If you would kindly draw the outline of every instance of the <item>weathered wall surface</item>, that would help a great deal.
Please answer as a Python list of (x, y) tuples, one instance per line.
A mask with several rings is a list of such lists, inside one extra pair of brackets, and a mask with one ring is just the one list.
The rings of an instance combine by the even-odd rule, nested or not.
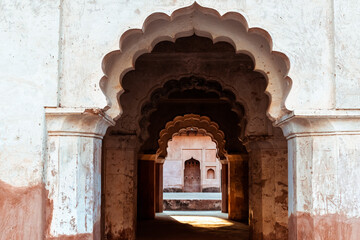
[[(120, 36), (129, 28), (141, 28), (146, 17), (155, 12), (163, 12), (169, 14), (179, 8), (193, 4), (192, 0), (174, 1), (159, 0), (155, 1), (115, 1), (109, 0), (98, 2), (46, 1), (16, 2), (8, 0), (0, 2), (0, 111), (0, 179), (7, 190), (5, 207), (17, 201), (19, 191), (27, 192), (42, 185), (44, 161), (46, 154), (46, 132), (44, 112), (44, 106), (83, 107), (104, 107), (106, 102), (99, 86), (99, 81), (102, 76), (101, 63), (103, 56), (110, 51), (118, 49)], [(288, 108), (299, 110), (359, 108), (360, 104), (359, 94), (360, 90), (358, 60), (360, 58), (357, 25), (360, 20), (359, 7), (356, 0), (346, 1), (265, 1), (244, 1), (226, 0), (222, 1), (198, 0), (199, 5), (216, 9), (222, 14), (229, 11), (235, 11), (243, 14), (251, 27), (261, 27), (269, 32), (273, 40), (273, 50), (285, 53), (289, 58), (291, 65), (289, 75), (293, 81), (293, 86), (287, 101)], [(357, 138), (352, 135), (335, 139), (340, 144), (344, 138), (351, 145), (343, 144), (334, 146), (340, 151), (331, 155), (337, 172), (334, 176), (342, 178), (336, 189), (343, 189), (343, 194), (335, 195), (346, 199), (333, 211), (327, 210), (321, 214), (346, 212), (346, 217), (357, 219), (360, 215), (356, 208), (360, 194), (351, 185), (354, 181), (349, 177), (356, 173), (359, 148)], [(44, 225), (44, 214), (32, 214), (28, 207), (23, 204), (15, 204), (9, 213), (0, 212), (0, 216), (18, 216), (22, 211), (30, 218), (26, 223), (9, 219), (6, 224), (14, 223), (14, 229), (33, 229)], [(45, 208), (44, 188), (28, 194), (31, 199), (42, 199), (41, 207)], [(314, 153), (322, 153), (327, 151), (327, 146), (320, 146)], [(321, 209), (323, 205), (317, 205), (317, 199), (313, 209)], [(317, 162), (325, 156), (320, 155), (312, 161)], [(303, 155), (299, 155), (299, 159), (308, 160)], [(347, 159), (350, 163), (342, 168)], [(17, 235), (8, 234), (7, 239)], [(36, 204), (33, 209), (41, 208)], [(354, 230), (351, 236), (356, 236)]]
[(248, 154), (234, 155), (229, 154), (227, 168), (228, 166), (228, 213), (229, 219), (240, 221), (247, 223), (249, 219), (249, 188), (249, 168), (248, 164), (249, 160)]
[(14, 187), (1, 181), (0, 182), (0, 227), (1, 231), (0, 236), (0, 240), (15, 239), (42, 239), (43, 237), (45, 224), (45, 205), (44, 201), (45, 197), (44, 192), (44, 187), (41, 185), (29, 187)]
[(44, 106), (57, 106), (58, 63), (59, 59), (58, 53), (59, 25), (59, 1), (5, 1), (0, 2), (0, 121), (0, 227), (1, 231), (0, 239), (42, 239), (45, 227), (45, 208), (47, 203), (44, 185), (42, 181), (46, 146)]
[(103, 191), (105, 197), (103, 202), (102, 223), (104, 227), (104, 235), (109, 239), (135, 239), (136, 208), (136, 197), (137, 153), (135, 148), (134, 150), (134, 138), (121, 136), (107, 136), (104, 138), (103, 157), (104, 171), (101, 173), (104, 174)]
[(47, 196), (51, 206), (46, 210), (46, 214), (51, 216), (48, 223), (48, 230), (46, 233), (46, 239), (62, 239), (71, 238), (100, 239), (101, 195), (101, 160), (102, 139), (108, 126), (113, 124), (113, 121), (98, 113), (76, 109), (66, 112), (60, 109), (52, 109), (47, 111), (46, 115), (48, 135), (48, 153), (45, 168), (45, 186), (47, 191)]
[[(1, 179), (16, 185), (26, 185), (33, 180), (35, 174), (39, 180), (41, 175), (32, 171), (40, 172), (44, 127), (43, 106), (56, 106), (59, 96), (61, 106), (79, 106), (102, 107), (106, 104), (99, 87), (99, 81), (103, 74), (101, 68), (102, 57), (107, 53), (118, 48), (120, 36), (129, 28), (141, 28), (143, 21), (152, 13), (161, 11), (168, 14), (179, 8), (190, 5), (194, 1), (147, 1), (146, 8), (141, 1), (123, 2), (110, 1), (94, 2), (87, 1), (80, 3), (63, 1), (20, 3), (9, 1), (2, 2), (1, 33), (1, 76), (1, 108), (6, 114), (1, 114), (1, 158), (13, 163), (1, 165)], [(356, 1), (338, 1), (332, 6), (331, 1), (306, 3), (295, 1), (270, 1), (266, 2), (250, 1), (243, 2), (227, 0), (219, 2), (205, 0), (197, 2), (203, 6), (216, 9), (222, 14), (229, 11), (236, 11), (244, 15), (251, 27), (255, 26), (265, 29), (271, 34), (275, 50), (283, 52), (289, 57), (291, 66), (289, 75), (294, 82), (292, 91), (287, 101), (289, 108), (303, 109), (307, 108), (314, 109), (331, 108), (335, 106), (334, 80), (336, 79), (336, 104), (339, 108), (352, 107), (359, 108), (359, 75), (354, 64), (359, 57), (356, 46), (359, 32), (352, 30), (352, 23), (356, 23), (359, 18)], [(10, 176), (7, 172), (18, 172), (17, 176)], [(13, 150), (22, 149), (22, 153)], [(59, 89), (61, 94), (57, 94), (59, 82)], [(336, 68), (336, 78), (333, 75)], [(335, 28), (331, 25), (335, 21)]]
[(360, 44), (359, 40), (360, 36), (360, 32), (355, 30), (353, 24), (360, 21), (360, 6), (356, 0), (343, 1), (339, 0), (335, 0), (334, 3), (334, 36), (334, 42), (335, 46), (334, 51), (334, 73), (336, 85), (336, 107), (340, 109), (360, 109), (360, 68), (358, 67), (358, 61), (360, 58), (360, 51), (356, 50), (360, 48)]
[[(220, 189), (220, 175), (221, 165), (217, 159), (215, 154), (211, 154), (216, 150), (216, 144), (212, 141), (210, 137), (204, 136), (174, 136), (170, 142), (169, 140), (168, 155), (166, 158), (163, 169), (164, 177), (163, 179), (164, 183), (164, 189), (170, 191), (176, 189), (183, 190), (184, 184), (184, 162), (192, 157), (200, 162), (200, 167), (201, 173), (200, 177), (201, 181), (201, 189), (212, 188)], [(215, 170), (215, 179), (207, 179), (207, 170), (210, 168)]]
[[(346, 131), (340, 132), (336, 135), (329, 136), (330, 129), (323, 128), (323, 131), (311, 135), (305, 134), (298, 137), (291, 137), (289, 141), (289, 149), (292, 153), (289, 157), (289, 235), (290, 239), (357, 239), (359, 235), (360, 217), (360, 205), (358, 188), (356, 184), (359, 180), (358, 169), (360, 168), (359, 163), (360, 150), (359, 146), (360, 136), (348, 135)], [(335, 126), (337, 121), (342, 122), (345, 127), (348, 120), (343, 121), (338, 119), (331, 123)], [(325, 121), (324, 119), (322, 126), (326, 126)]]
[(35, 1), (30, 3), (9, 1), (3, 1), (0, 5), (1, 14), (0, 21), (0, 104), (1, 108), (0, 121), (0, 179), (14, 186), (25, 186), (38, 184), (42, 177), (45, 135), (44, 106), (57, 106), (57, 78), (59, 17), (58, 3), (56, 1), (48, 2)]
[[(297, 1), (269, 1), (265, 2), (253, 1), (240, 2), (231, 0), (218, 2), (207, 0), (197, 1), (200, 5), (218, 10), (222, 14), (232, 10), (244, 15), (248, 22), (250, 27), (261, 27), (270, 33), (272, 37), (274, 50), (285, 53), (290, 59), (291, 66), (289, 74), (294, 83), (292, 91), (287, 101), (288, 108), (307, 109), (326, 109), (335, 107), (334, 48), (334, 29), (333, 25), (334, 11), (339, 24), (335, 32), (340, 36), (346, 31), (343, 37), (339, 37), (338, 42), (345, 42), (346, 36), (352, 36), (344, 46), (350, 46), (355, 43), (356, 31), (348, 31), (340, 28), (342, 23), (348, 23), (347, 19), (357, 18), (356, 10), (351, 6), (356, 5), (355, 1), (344, 6), (337, 3), (334, 10), (331, 1), (313, 2), (306, 3)], [(193, 0), (188, 1), (147, 1), (146, 8), (141, 1), (131, 2), (122, 2), (106, 1), (98, 2), (66, 3), (62, 4), (63, 17), (62, 32), (62, 59), (61, 102), (63, 106), (94, 106), (103, 107), (104, 101), (98, 86), (98, 80), (103, 76), (100, 67), (102, 56), (111, 51), (118, 49), (119, 40), (122, 33), (131, 28), (141, 28), (146, 17), (155, 12), (163, 12), (170, 15), (176, 9), (193, 4)], [(349, 71), (342, 70), (344, 76), (357, 76), (350, 73), (352, 64), (348, 64)], [(356, 53), (347, 47), (349, 55), (356, 57)], [(359, 90), (354, 78), (352, 86)], [(346, 11), (346, 17), (341, 17), (342, 11)], [(339, 63), (345, 57), (341, 57), (338, 61)], [(350, 90), (345, 86), (343, 90)], [(350, 82), (347, 77), (345, 81)]]
[(249, 143), (248, 148), (250, 150), (249, 169), (250, 174), (249, 181), (249, 210), (250, 230), (252, 235), (252, 239), (279, 239), (283, 240), (288, 239), (288, 186), (287, 159), (288, 153), (286, 148), (285, 139), (282, 139), (283, 144), (280, 148), (271, 143), (273, 140), (262, 141)]

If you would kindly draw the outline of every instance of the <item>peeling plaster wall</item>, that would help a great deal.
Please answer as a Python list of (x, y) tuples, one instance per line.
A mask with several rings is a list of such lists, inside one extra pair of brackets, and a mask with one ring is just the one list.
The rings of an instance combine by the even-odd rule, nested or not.
[(18, 1), (6, 0), (0, 2), (0, 116), (0, 230), (0, 239), (43, 239), (45, 224), (45, 208), (47, 203), (44, 186), (42, 182), (44, 162), (46, 147), (46, 138), (44, 106), (57, 106), (58, 63), (59, 59), (58, 53), (59, 25), (59, 1)]
[[(289, 159), (290, 168), (296, 168), (297, 174), (292, 176), (293, 181), (298, 181), (305, 178), (313, 178), (313, 182), (306, 182), (311, 185), (300, 184), (298, 188), (290, 187), (289, 181), (289, 189), (293, 189), (288, 196), (293, 201), (295, 197), (298, 205), (296, 210), (290, 204), (289, 209), (290, 214), (297, 212), (310, 212), (315, 215), (334, 214), (343, 212), (347, 212), (349, 217), (360, 217), (360, 197), (357, 192), (353, 191), (355, 187), (350, 183), (356, 183), (360, 181), (360, 177), (354, 169), (359, 169), (360, 165), (359, 161), (360, 157), (360, 150), (359, 148), (360, 136), (354, 137), (346, 136), (328, 136), (306, 137), (297, 140), (292, 138), (289, 142), (291, 148), (296, 147), (295, 151)], [(321, 151), (324, 147), (328, 151)], [(321, 182), (320, 185), (315, 183)]]
[[(67, 1), (17, 1), (5, 0), (0, 3), (0, 144), (0, 180), (10, 187), (6, 200), (11, 202), (17, 191), (13, 187), (24, 189), (41, 185), (46, 151), (46, 131), (44, 113), (44, 106), (55, 107), (60, 105), (64, 107), (105, 107), (106, 101), (99, 87), (99, 81), (102, 76), (101, 63), (103, 57), (106, 53), (118, 49), (120, 36), (129, 28), (141, 28), (146, 17), (155, 12), (163, 12), (169, 14), (179, 8), (193, 4), (193, 0), (171, 1), (159, 0), (147, 1), (119, 1), (105, 0), (100, 2), (88, 1), (81, 2)], [(285, 53), (289, 58), (291, 65), (289, 75), (293, 81), (292, 90), (286, 102), (289, 109), (304, 110), (309, 109), (360, 108), (360, 90), (358, 60), (360, 58), (357, 25), (360, 20), (359, 6), (356, 0), (342, 1), (338, 0), (316, 1), (270, 1), (250, 0), (246, 1), (226, 0), (222, 1), (198, 0), (199, 5), (216, 9), (222, 14), (232, 10), (243, 14), (250, 26), (263, 28), (271, 34), (273, 41), (273, 50)], [(337, 187), (343, 191), (341, 205), (335, 209), (336, 214), (343, 212), (357, 220), (360, 215), (357, 210), (358, 194), (350, 184), (354, 181), (349, 177), (356, 173), (359, 150), (355, 136), (337, 137), (339, 153), (332, 158), (345, 160), (335, 162), (337, 172), (335, 176), (342, 177)], [(43, 222), (44, 213), (32, 215), (31, 221), (36, 225)], [(26, 212), (27, 207), (21, 204), (9, 210), (14, 217), (22, 208)], [(45, 203), (43, 191), (34, 191), (34, 199), (43, 199), (43, 208)], [(15, 223), (15, 229), (25, 229), (20, 221)], [(327, 147), (321, 147), (319, 152), (324, 152)], [(342, 139), (346, 140), (350, 145), (342, 143)]]
[(250, 154), (249, 165), (249, 214), (250, 228), (252, 239), (279, 239), (283, 240), (288, 239), (288, 170), (287, 172), (288, 165), (287, 161), (288, 157), (288, 152), (286, 148), (285, 139), (281, 140), (283, 146), (280, 148), (269, 147), (268, 143), (275, 140), (267, 140), (268, 142), (249, 143)]
[(14, 187), (0, 180), (0, 230), (1, 228), (0, 237), (1, 240), (16, 239), (43, 239), (43, 237), (45, 226), (45, 217), (44, 190), (44, 186), (40, 184), (38, 186), (28, 187)]
[[(87, 1), (81, 3), (70, 1), (58, 1), (46, 2), (40, 1), (24, 2), (2, 1), (0, 6), (2, 14), (0, 23), (1, 33), (0, 53), (3, 60), (0, 64), (0, 85), (1, 111), (7, 113), (0, 116), (0, 159), (6, 159), (7, 164), (1, 161), (0, 179), (17, 186), (23, 186), (39, 182), (41, 175), (44, 135), (44, 125), (43, 106), (57, 106), (59, 96), (61, 105), (75, 107), (80, 106), (103, 107), (107, 104), (99, 86), (99, 81), (103, 74), (101, 68), (102, 57), (107, 53), (118, 48), (120, 36), (129, 28), (140, 28), (146, 17), (152, 13), (161, 11), (168, 14), (179, 8), (193, 4), (192, 0), (176, 1), (147, 1), (146, 6), (140, 1), (112, 1), (108, 0), (99, 2)], [(323, 109), (335, 107), (334, 74), (334, 67), (336, 67), (336, 101), (337, 107), (359, 108), (359, 91), (358, 70), (354, 65), (359, 56), (356, 46), (359, 32), (353, 31), (354, 25), (360, 17), (356, 1), (336, 1), (333, 7), (331, 1), (306, 3), (297, 1), (221, 1), (199, 0), (198, 4), (216, 9), (222, 14), (229, 11), (236, 11), (244, 15), (251, 27), (260, 27), (268, 31), (273, 38), (274, 50), (283, 52), (289, 57), (291, 66), (289, 75), (294, 82), (292, 90), (287, 102), (289, 108), (304, 109)], [(334, 13), (335, 27), (332, 27)], [(336, 46), (334, 51), (334, 33)], [(58, 87), (61, 92), (57, 95)]]
[(289, 199), (289, 227), (290, 237), (298, 239), (358, 239), (360, 222), (360, 196), (357, 184), (360, 180), (358, 170), (360, 167), (360, 136), (342, 135), (335, 136), (321, 135), (318, 136), (312, 136), (302, 137), (298, 139), (294, 138), (289, 141), (289, 151), (296, 151), (289, 158)]
[(103, 163), (104, 171), (102, 172), (104, 181), (103, 184), (103, 194), (105, 197), (103, 202), (102, 223), (104, 227), (104, 234), (107, 239), (135, 239), (136, 214), (137, 170), (137, 152), (134, 148), (136, 137), (135, 139), (128, 136), (111, 136), (107, 135), (104, 139), (103, 156)]

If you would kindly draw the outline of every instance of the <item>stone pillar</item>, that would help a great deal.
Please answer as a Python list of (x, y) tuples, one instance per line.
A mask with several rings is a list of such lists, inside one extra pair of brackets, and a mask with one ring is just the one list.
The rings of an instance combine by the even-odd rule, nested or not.
[(103, 210), (104, 232), (107, 239), (126, 239), (130, 240), (135, 239), (136, 215), (136, 208), (137, 192), (136, 188), (137, 176), (137, 136), (133, 135), (106, 135), (104, 139), (104, 159), (103, 163), (104, 167), (103, 173), (104, 184), (103, 182), (104, 195)]
[(345, 239), (354, 240), (360, 237), (360, 189), (358, 185), (360, 181), (360, 113), (352, 115), (348, 112), (344, 117), (334, 112), (322, 113), (322, 116), (311, 116), (303, 114), (289, 116), (276, 124), (283, 128), (284, 134), (288, 138), (289, 160), (289, 240), (312, 239)]
[(156, 155), (149, 155), (145, 154), (139, 156), (138, 167), (138, 218), (142, 220), (143, 219), (155, 219), (155, 208), (156, 210), (155, 204), (156, 200), (155, 199), (155, 173)]
[(228, 164), (226, 160), (221, 160), (222, 165), (221, 174), (221, 182), (222, 200), (222, 204), (221, 211), (224, 213), (228, 213), (228, 192), (229, 192), (228, 183), (229, 176), (228, 175)]
[(235, 155), (229, 154), (228, 157), (228, 209), (229, 219), (245, 222), (248, 223), (248, 163), (248, 159), (247, 155)]
[(108, 126), (114, 125), (113, 120), (106, 115), (101, 110), (95, 109), (82, 109), (48, 108), (46, 111), (46, 116), (48, 136), (47, 143), (48, 150), (47, 161), (45, 167), (45, 181), (48, 192), (48, 202), (46, 212), (48, 225), (45, 238), (48, 239), (81, 239), (100, 239), (100, 216), (101, 194), (101, 158), (102, 138)]
[(251, 239), (287, 239), (288, 232), (287, 215), (287, 196), (288, 192), (287, 167), (287, 152), (286, 139), (282, 137), (276, 139), (272, 137), (257, 137), (253, 136), (244, 141), (249, 153), (249, 170), (250, 174), (249, 181), (249, 213), (250, 233)]
[(155, 196), (156, 200), (155, 205), (156, 203), (155, 209), (156, 207), (155, 211), (159, 213), (163, 212), (163, 169), (164, 159), (161, 161), (157, 161), (156, 164), (156, 177), (155, 182), (156, 180), (155, 189)]

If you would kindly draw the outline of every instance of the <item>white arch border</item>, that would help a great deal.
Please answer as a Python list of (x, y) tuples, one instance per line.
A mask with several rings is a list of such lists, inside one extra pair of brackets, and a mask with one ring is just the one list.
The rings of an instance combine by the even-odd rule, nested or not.
[(241, 14), (234, 12), (229, 12), (221, 16), (216, 10), (202, 7), (195, 2), (193, 5), (176, 10), (169, 16), (163, 13), (155, 13), (149, 16), (145, 21), (142, 29), (130, 29), (123, 34), (120, 39), (120, 49), (109, 53), (104, 58), (102, 64), (104, 75), (100, 81), (100, 86), (107, 99), (107, 105), (104, 109), (109, 116), (116, 120), (121, 116), (122, 112), (119, 96), (124, 92), (121, 83), (123, 76), (129, 71), (134, 69), (136, 59), (143, 54), (151, 52), (154, 46), (161, 41), (170, 41), (174, 42), (177, 38), (190, 36), (194, 34), (212, 39), (214, 43), (221, 41), (227, 42), (233, 45), (237, 53), (243, 53), (249, 55), (253, 60), (255, 64), (255, 71), (261, 72), (266, 78), (268, 83), (265, 93), (269, 96), (270, 102), (267, 110), (267, 114), (270, 120), (274, 121), (279, 119), (290, 112), (285, 106), (285, 100), (291, 88), (292, 83), (291, 78), (287, 76), (290, 66), (289, 60), (284, 53), (272, 51), (272, 40), (269, 34), (265, 30), (258, 28), (249, 28), (246, 20)]

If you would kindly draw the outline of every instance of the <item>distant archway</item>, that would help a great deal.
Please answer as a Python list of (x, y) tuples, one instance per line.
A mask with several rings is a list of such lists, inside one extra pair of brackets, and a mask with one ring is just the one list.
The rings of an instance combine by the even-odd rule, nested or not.
[(156, 154), (157, 158), (164, 159), (167, 155), (167, 151), (168, 141), (176, 134), (183, 129), (189, 129), (193, 128), (200, 129), (204, 129), (208, 136), (210, 136), (212, 140), (216, 143), (218, 152), (217, 153), (217, 157), (221, 160), (225, 160), (226, 158), (225, 141), (225, 137), (223, 132), (219, 128), (218, 124), (211, 121), (209, 117), (193, 114), (185, 114), (187, 115), (175, 117), (173, 121), (167, 123), (164, 129), (160, 133), (159, 144), (159, 148)]

